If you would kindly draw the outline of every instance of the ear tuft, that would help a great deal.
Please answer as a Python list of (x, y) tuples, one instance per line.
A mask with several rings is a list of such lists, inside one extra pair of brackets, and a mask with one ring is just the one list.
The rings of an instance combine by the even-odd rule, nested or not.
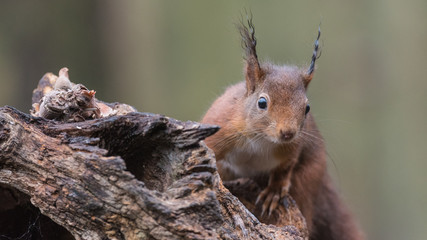
[(321, 54), (321, 51), (319, 51), (319, 41), (321, 34), (320, 25), (318, 29), (318, 34), (314, 44), (314, 48), (310, 66), (307, 72), (304, 77), (304, 84), (306, 88), (310, 82), (313, 78), (315, 67), (316, 69), (315, 64), (316, 60), (320, 58)]
[(256, 51), (256, 47), (257, 41), (255, 37), (255, 31), (254, 26), (252, 20), (252, 14), (249, 16), (247, 16), (247, 27), (244, 23), (242, 19), (240, 23), (237, 27), (241, 35), (242, 39), (242, 46), (245, 52), (245, 62), (246, 60), (245, 69), (245, 76), (246, 80), (247, 92), (249, 94), (254, 92), (257, 86), (261, 84), (263, 77), (263, 73), (259, 63)]

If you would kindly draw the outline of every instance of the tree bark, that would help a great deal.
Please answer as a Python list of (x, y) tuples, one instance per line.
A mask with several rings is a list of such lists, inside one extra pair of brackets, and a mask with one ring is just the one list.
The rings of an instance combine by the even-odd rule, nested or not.
[[(270, 216), (260, 216), (260, 210), (254, 203), (260, 189), (257, 183), (246, 179), (229, 182), (225, 188), (217, 172), (213, 152), (201, 141), (216, 132), (218, 127), (189, 121), (182, 122), (161, 115), (136, 112), (91, 120), (65, 123), (28, 115), (10, 107), (1, 107), (0, 113), (0, 221), (3, 225), (17, 206), (31, 202), (42, 214), (64, 228), (76, 239), (307, 239), (307, 232), (304, 219), (295, 204), (291, 199)], [(41, 100), (40, 89), (36, 89), (33, 96), (35, 102)], [(13, 226), (5, 233), (0, 231), (0, 236), (10, 236)], [(41, 79), (39, 88), (45, 80)], [(263, 222), (274, 225), (263, 224), (255, 216)], [(229, 189), (237, 196), (232, 195)]]

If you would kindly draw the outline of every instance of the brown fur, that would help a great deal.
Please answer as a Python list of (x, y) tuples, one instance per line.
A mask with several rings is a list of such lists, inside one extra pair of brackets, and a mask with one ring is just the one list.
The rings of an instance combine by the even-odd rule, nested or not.
[[(212, 105), (201, 122), (218, 125), (222, 128), (218, 133), (206, 139), (206, 143), (215, 153), (218, 163), (218, 169), (221, 176), (225, 181), (241, 177), (255, 177), (269, 174), (269, 182), (265, 190), (261, 192), (259, 198), (263, 203), (263, 210), (274, 211), (280, 199), (289, 194), (294, 198), (306, 220), (310, 233), (310, 239), (363, 239), (348, 211), (342, 204), (332, 184), (326, 171), (326, 153), (323, 139), (318, 130), (311, 114), (305, 114), (307, 104), (306, 89), (313, 77), (314, 61), (308, 70), (286, 66), (278, 66), (267, 63), (259, 64), (255, 48), (256, 42), (252, 22), (249, 21), (249, 29), (242, 25), (239, 28), (242, 35), (246, 52), (245, 81), (230, 87)], [(267, 100), (267, 109), (260, 109), (257, 104), (261, 96)], [(283, 138), (287, 134), (293, 136), (290, 140)], [(317, 60), (317, 47), (312, 60)]]

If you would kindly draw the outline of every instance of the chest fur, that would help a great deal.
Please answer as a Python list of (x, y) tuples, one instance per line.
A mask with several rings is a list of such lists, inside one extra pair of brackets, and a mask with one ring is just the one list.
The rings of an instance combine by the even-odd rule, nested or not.
[(226, 176), (227, 180), (240, 177), (250, 177), (269, 172), (283, 162), (286, 161), (286, 158), (277, 158), (277, 146), (269, 142), (255, 142), (247, 140), (238, 147), (234, 147), (225, 155), (223, 159), (219, 159), (218, 164), (221, 176)]

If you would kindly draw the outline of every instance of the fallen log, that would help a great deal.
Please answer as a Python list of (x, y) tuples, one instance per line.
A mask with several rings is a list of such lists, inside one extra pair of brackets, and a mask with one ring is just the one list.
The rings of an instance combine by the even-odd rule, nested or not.
[[(213, 152), (201, 141), (216, 132), (218, 127), (189, 121), (183, 122), (156, 114), (138, 112), (128, 105), (118, 103), (110, 104), (94, 99), (100, 104), (105, 104), (116, 112), (107, 116), (92, 113), (88, 118), (74, 117), (67, 121), (51, 120), (37, 116), (37, 109), (33, 109), (32, 115), (23, 113), (11, 107), (0, 107), (0, 239), (12, 239), (30, 232), (41, 239), (307, 239), (307, 232), (304, 219), (292, 199), (282, 206), (270, 216), (260, 216), (261, 211), (254, 203), (260, 188), (258, 183), (243, 179), (227, 183), (225, 188), (217, 172)], [(41, 80), (33, 95), (33, 103), (38, 104), (54, 86), (57, 76), (47, 73)], [(17, 214), (30, 208), (34, 215)], [(13, 217), (26, 219), (18, 225)]]

